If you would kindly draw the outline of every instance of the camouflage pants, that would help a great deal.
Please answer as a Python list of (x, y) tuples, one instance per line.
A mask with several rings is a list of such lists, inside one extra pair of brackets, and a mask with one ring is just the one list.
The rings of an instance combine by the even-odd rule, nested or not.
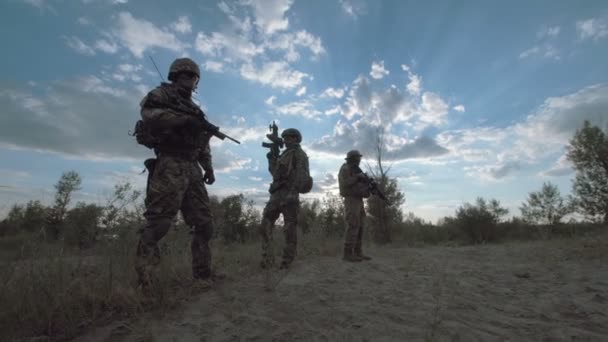
[(345, 241), (345, 248), (354, 249), (354, 251), (361, 252), (362, 245), (363, 225), (364, 219), (366, 215), (364, 210), (363, 199), (360, 197), (345, 196), (344, 199), (344, 216), (346, 224)]
[(276, 221), (282, 213), (283, 214), (284, 224), (285, 247), (283, 251), (283, 262), (287, 263), (291, 263), (296, 256), (297, 248), (297, 221), (299, 202), (296, 194), (294, 199), (287, 196), (281, 190), (271, 195), (271, 197), (264, 209), (262, 222), (260, 228), (260, 232), (262, 239), (262, 253), (263, 263), (272, 264), (274, 256), (271, 249), (272, 233)]
[(161, 155), (155, 164), (154, 170), (149, 176), (147, 192), (145, 201), (146, 209), (144, 215), (146, 223), (142, 230), (137, 249), (136, 268), (140, 283), (146, 283), (151, 272), (160, 262), (160, 252), (157, 242), (165, 236), (180, 209), (185, 221), (189, 226), (194, 227), (191, 245), (193, 278), (208, 278), (211, 273), (211, 254), (209, 243), (213, 233), (213, 225), (208, 196), (203, 180), (202, 172), (197, 162), (167, 155)]

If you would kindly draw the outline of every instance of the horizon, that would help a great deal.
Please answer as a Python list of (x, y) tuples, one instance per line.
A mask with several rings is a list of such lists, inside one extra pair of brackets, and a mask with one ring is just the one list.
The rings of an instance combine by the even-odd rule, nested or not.
[(52, 202), (53, 186), (64, 171), (75, 170), (83, 177), (82, 190), (74, 195), (74, 201), (100, 202), (113, 191), (113, 185), (127, 180), (140, 189), (144, 187), (143, 161), (154, 154), (128, 135), (139, 118), (139, 100), (162, 81), (149, 57), (154, 59), (164, 79), (174, 58), (190, 57), (200, 65), (202, 75), (196, 98), (212, 123), (243, 144), (212, 139), (212, 153), (217, 182), (207, 188), (210, 195), (222, 197), (241, 193), (259, 206), (270, 197), (267, 191), (270, 180), (262, 143), (273, 119), (282, 130), (291, 126), (300, 129), (316, 188), (302, 199), (321, 198), (326, 192), (337, 193), (337, 174), (348, 149), (360, 149), (364, 155), (362, 165), (373, 162), (374, 134), (379, 126), (386, 130), (386, 162), (407, 200), (401, 209), (431, 222), (453, 214), (464, 202), (474, 202), (477, 197), (499, 200), (515, 217), (530, 192), (539, 191), (545, 181), (557, 185), (563, 197), (570, 193), (574, 171), (565, 156), (565, 146), (585, 120), (608, 133), (608, 41), (608, 4), (604, 1), (571, 2), (549, 1), (502, 3), (467, 1), (461, 6), (451, 2), (380, 2), (356, 0), (316, 1), (289, 0), (152, 3), (123, 0), (87, 0), (68, 2), (48, 0), (15, 0), (7, 2), (0, 16), (6, 28), (1, 34), (7, 46), (0, 69), (5, 77), (0, 86), (0, 161), (0, 216), (4, 216), (13, 204), (36, 200)]

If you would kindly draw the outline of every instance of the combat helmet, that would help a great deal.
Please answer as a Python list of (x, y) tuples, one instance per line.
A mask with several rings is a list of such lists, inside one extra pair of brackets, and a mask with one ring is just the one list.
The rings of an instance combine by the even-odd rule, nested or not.
[(345, 159), (347, 160), (351, 160), (356, 158), (358, 157), (362, 157), (362, 154), (357, 150), (352, 150), (348, 151)]
[(301, 135), (300, 131), (294, 128), (287, 128), (289, 129), (285, 129), (281, 134), (281, 137), (290, 136), (295, 136), (297, 141), (297, 143), (301, 143), (302, 139), (302, 135)]
[(171, 65), (169, 70), (168, 79), (171, 81), (175, 81), (177, 80), (176, 76), (181, 72), (190, 72), (196, 74), (200, 80), (200, 70), (198, 66), (192, 59), (188, 58), (177, 58)]

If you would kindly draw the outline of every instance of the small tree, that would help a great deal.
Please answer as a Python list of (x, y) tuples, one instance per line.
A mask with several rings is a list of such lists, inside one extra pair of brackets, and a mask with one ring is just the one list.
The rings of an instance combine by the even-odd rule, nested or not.
[(378, 185), (379, 190), (387, 197), (388, 201), (384, 201), (376, 196), (372, 196), (367, 200), (369, 217), (374, 223), (372, 232), (374, 241), (380, 244), (390, 243), (392, 241), (391, 232), (401, 223), (402, 219), (401, 205), (405, 202), (405, 197), (404, 193), (400, 191), (397, 180), (389, 177), (389, 173), (391, 166), (384, 165), (385, 140), (383, 128), (379, 127), (376, 132), (375, 153), (376, 164), (372, 167), (368, 165), (368, 169)]
[(128, 209), (130, 205), (135, 209), (137, 209), (137, 202), (141, 197), (141, 191), (134, 189), (131, 183), (129, 181), (117, 184), (114, 187), (114, 192), (111, 198), (107, 202), (104, 208), (102, 218), (102, 224), (110, 231), (116, 228), (126, 221), (131, 220), (132, 213), (130, 213)]
[(548, 183), (544, 183), (541, 190), (537, 192), (533, 192), (528, 195), (527, 202), (523, 204), (520, 208), (521, 213), (524, 220), (529, 223), (544, 224), (558, 224), (563, 217), (569, 212), (568, 206), (564, 204), (564, 201), (560, 194), (559, 188), (549, 182)]
[(82, 181), (80, 175), (75, 171), (63, 172), (58, 182), (54, 186), (56, 190), (55, 197), (55, 201), (47, 219), (46, 236), (55, 240), (59, 238), (61, 228), (60, 227), (63, 222), (64, 221), (73, 192), (80, 190), (80, 186)]
[(604, 223), (608, 223), (608, 139), (605, 132), (596, 126), (591, 126), (589, 122), (585, 121), (583, 127), (576, 132), (567, 149), (567, 158), (573, 162), (576, 173), (572, 191), (573, 195), (573, 205), (584, 214), (593, 218), (600, 218)]

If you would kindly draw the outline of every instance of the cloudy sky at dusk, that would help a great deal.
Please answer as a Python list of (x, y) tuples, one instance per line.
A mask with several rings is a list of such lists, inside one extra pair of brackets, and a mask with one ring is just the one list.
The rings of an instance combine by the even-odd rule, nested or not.
[(218, 181), (208, 191), (220, 197), (241, 192), (262, 204), (270, 181), (262, 142), (270, 122), (276, 120), (280, 128), (296, 127), (301, 130), (316, 186), (314, 192), (303, 197), (309, 200), (337, 190), (337, 173), (347, 151), (355, 147), (371, 158), (378, 127), (384, 127), (387, 163), (407, 198), (403, 209), (431, 221), (453, 213), (458, 206), (477, 197), (496, 198), (515, 214), (529, 192), (539, 190), (544, 182), (556, 183), (564, 195), (569, 193), (573, 171), (564, 156), (566, 144), (584, 120), (608, 130), (608, 1), (447, 1), (265, 0), (152, 2), (140, 0), (4, 0), (0, 6), (1, 37), (3, 42), (0, 89), (0, 217), (14, 204), (34, 199), (52, 202), (53, 185), (65, 170), (79, 171), (84, 182), (76, 200), (104, 201), (115, 183), (128, 180), (143, 188), (142, 161), (153, 154), (128, 135), (139, 115), (139, 100), (161, 81), (148, 56), (153, 57), (165, 79), (170, 62), (186, 55), (201, 65), (202, 77), (196, 96), (212, 122), (244, 143), (240, 145), (214, 139), (212, 149)]

